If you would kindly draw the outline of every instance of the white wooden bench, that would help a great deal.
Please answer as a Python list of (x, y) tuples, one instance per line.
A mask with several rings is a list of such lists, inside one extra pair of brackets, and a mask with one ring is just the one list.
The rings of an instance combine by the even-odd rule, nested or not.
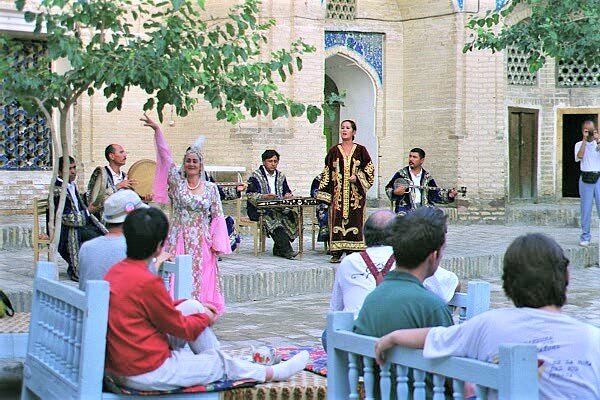
[[(445, 400), (445, 379), (452, 379), (453, 395), (455, 399), (463, 399), (464, 382), (470, 382), (476, 385), (476, 394), (478, 399), (485, 399), (489, 389), (497, 390), (499, 399), (538, 399), (537, 366), (537, 349), (534, 345), (514, 344), (507, 344), (500, 347), (500, 361), (498, 365), (465, 358), (453, 357), (438, 359), (425, 359), (422, 354), (422, 350), (396, 347), (387, 354), (386, 363), (381, 367), (378, 385), (381, 399), (389, 400), (393, 390), (398, 400), (412, 398), (416, 400), (425, 399), (426, 393), (425, 374), (433, 374), (434, 400)], [(373, 399), (376, 392), (374, 350), (377, 338), (359, 335), (352, 332), (354, 321), (352, 312), (333, 312), (328, 315), (328, 353), (327, 368), (328, 400), (359, 399), (359, 377), (363, 378), (365, 400)], [(489, 288), (488, 284), (470, 282), (467, 293), (456, 294), (450, 303), (466, 309), (460, 313), (460, 322), (487, 310), (489, 306)], [(408, 371), (412, 370), (414, 382), (412, 386), (413, 391), (409, 394)], [(392, 374), (395, 374), (395, 382), (392, 382)]]
[[(35, 398), (63, 400), (68, 399), (130, 399), (138, 397), (102, 392), (109, 298), (109, 284), (105, 281), (88, 281), (85, 292), (55, 281), (56, 267), (53, 263), (39, 262), (34, 285), (28, 346), (23, 375), (22, 400)], [(191, 293), (191, 256), (177, 256), (175, 263), (164, 263), (163, 270), (175, 271), (175, 298), (189, 298)], [(144, 396), (145, 399), (167, 398), (213, 400), (218, 399), (218, 393), (197, 393), (188, 395), (184, 394), (153, 396)]]

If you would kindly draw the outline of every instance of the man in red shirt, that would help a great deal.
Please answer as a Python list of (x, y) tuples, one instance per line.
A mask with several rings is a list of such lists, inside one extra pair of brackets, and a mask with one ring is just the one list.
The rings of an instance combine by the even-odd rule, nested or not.
[[(220, 351), (218, 342), (209, 327), (214, 323), (216, 313), (213, 307), (194, 300), (173, 302), (163, 284), (162, 279), (152, 273), (148, 268), (150, 261), (161, 253), (168, 230), (168, 220), (160, 210), (153, 208), (135, 210), (127, 216), (123, 226), (127, 247), (127, 258), (112, 267), (103, 278), (110, 283), (110, 296), (107, 341), (106, 373), (121, 384), (139, 390), (168, 390), (228, 379), (233, 380), (250, 378), (261, 382), (285, 380), (304, 368), (309, 359), (307, 351), (300, 353), (290, 360), (274, 366), (265, 366), (234, 358)], [(179, 344), (189, 343), (191, 352)]]

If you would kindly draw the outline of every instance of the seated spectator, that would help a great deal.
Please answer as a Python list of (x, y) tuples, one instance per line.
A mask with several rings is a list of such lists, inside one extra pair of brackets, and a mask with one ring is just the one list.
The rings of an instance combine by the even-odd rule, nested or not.
[[(366, 251), (350, 254), (343, 259), (336, 273), (330, 305), (331, 311), (352, 311), (357, 316), (367, 295), (374, 290), (378, 283), (375, 276), (381, 273), (381, 278), (396, 267), (392, 247), (388, 245), (388, 229), (397, 215), (391, 211), (387, 210), (380, 210), (372, 214), (365, 223), (364, 228), (365, 243), (367, 247)], [(459, 285), (458, 277), (454, 273), (439, 266), (434, 275), (424, 280), (423, 286), (437, 295), (446, 302), (450, 301)]]
[(364, 335), (380, 337), (397, 329), (430, 327), (437, 326), (449, 326), (453, 324), (452, 316), (445, 301), (425, 288), (423, 281), (434, 275), (441, 261), (445, 246), (446, 217), (440, 209), (426, 207), (418, 209), (404, 216), (394, 219), (390, 228), (389, 239), (396, 262), (396, 268), (387, 274), (380, 285), (367, 295), (354, 325), (354, 331)]
[(101, 280), (111, 266), (126, 258), (126, 244), (122, 229), (123, 222), (128, 214), (135, 209), (148, 207), (133, 190), (125, 189), (114, 192), (104, 201), (103, 209), (105, 225), (108, 230), (107, 234), (88, 241), (82, 245), (79, 254), (79, 286), (80, 290), (85, 290), (85, 284), (87, 280)]
[[(110, 285), (110, 295), (105, 369), (107, 374), (120, 384), (139, 390), (168, 390), (196, 385), (202, 385), (221, 380), (255, 379), (260, 382), (285, 380), (305, 367), (309, 359), (308, 353), (303, 351), (288, 361), (272, 366), (265, 366), (232, 357), (220, 351), (217, 339), (209, 328), (213, 324), (217, 311), (214, 306), (191, 300), (176, 303), (171, 300), (161, 279), (147, 269), (152, 259), (161, 253), (169, 228), (167, 218), (160, 210), (153, 208), (136, 209), (125, 219), (123, 230), (127, 246), (127, 258), (111, 267), (104, 278)], [(186, 342), (190, 344), (191, 352), (183, 348)]]
[(432, 358), (455, 356), (474, 358), (486, 362), (497, 363), (500, 343), (534, 343), (538, 348), (540, 399), (600, 399), (600, 329), (576, 320), (560, 312), (566, 301), (566, 290), (569, 278), (567, 267), (569, 262), (560, 246), (552, 239), (541, 234), (529, 234), (515, 239), (504, 255), (503, 286), (505, 293), (513, 302), (516, 308), (490, 310), (474, 317), (460, 325), (449, 327), (436, 327), (421, 329), (398, 330), (381, 338), (376, 345), (377, 363), (384, 362), (386, 350), (396, 345), (423, 349), (423, 357)]

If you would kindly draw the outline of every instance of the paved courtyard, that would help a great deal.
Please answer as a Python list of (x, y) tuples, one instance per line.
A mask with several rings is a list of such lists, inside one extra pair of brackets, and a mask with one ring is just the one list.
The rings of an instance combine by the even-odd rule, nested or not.
[[(572, 262), (568, 301), (564, 311), (575, 318), (600, 326), (600, 269), (596, 265), (584, 269), (583, 265), (597, 263), (597, 246), (585, 250), (578, 246), (579, 228), (483, 225), (450, 225), (448, 233), (445, 265), (451, 267), (461, 260), (471, 259), (470, 268), (479, 270), (482, 279), (491, 283), (492, 308), (511, 306), (503, 294), (499, 275), (488, 268), (489, 264), (498, 263), (499, 257), (513, 238), (527, 232), (542, 232), (554, 238), (565, 248)], [(264, 344), (272, 346), (319, 345), (321, 332), (325, 326), (328, 307), (330, 282), (326, 281), (322, 286), (327, 286), (327, 290), (296, 295), (276, 293), (254, 301), (228, 302), (227, 312), (215, 325), (215, 329), (222, 342), (223, 349), (238, 349), (250, 351), (250, 347)], [(258, 257), (252, 255), (251, 238), (245, 236), (240, 252), (223, 257), (220, 267), (222, 276), (236, 280), (245, 275), (252, 276), (262, 271), (276, 272), (286, 270), (292, 275), (311, 269), (330, 269), (334, 267), (323, 252), (320, 243), (316, 251), (310, 250), (310, 236), (305, 235), (305, 255), (297, 260), (288, 260), (272, 257), (269, 252)], [(30, 290), (33, 274), (32, 249), (20, 249), (0, 251), (0, 288), (26, 296)], [(0, 381), (0, 400), (17, 398), (18, 384), (12, 383), (8, 386)], [(74, 284), (66, 279), (66, 264), (60, 260), (61, 279), (66, 283)], [(468, 280), (465, 276), (460, 276), (465, 288)], [(275, 280), (269, 283), (275, 285), (285, 283)], [(594, 239), (598, 237), (598, 230), (593, 230)], [(300, 294), (306, 288), (299, 288)]]
[[(251, 345), (266, 344), (274, 346), (315, 345), (319, 343), (321, 333), (326, 323), (326, 315), (329, 304), (329, 293), (296, 296), (282, 299), (271, 299), (240, 303), (229, 306), (227, 313), (216, 323), (215, 329), (226, 348), (247, 348)], [(571, 268), (568, 295), (568, 303), (563, 309), (565, 313), (578, 319), (600, 327), (600, 268), (595, 267), (587, 268)], [(482, 279), (490, 283), (491, 289), (491, 308), (512, 307), (512, 303), (504, 295), (500, 277)], [(465, 281), (462, 286), (466, 287)]]

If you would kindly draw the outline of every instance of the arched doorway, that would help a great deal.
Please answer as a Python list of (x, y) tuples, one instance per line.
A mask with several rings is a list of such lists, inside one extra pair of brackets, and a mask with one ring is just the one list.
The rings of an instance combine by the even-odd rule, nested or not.
[[(325, 75), (326, 89), (335, 87), (340, 94), (345, 93), (344, 105), (339, 108), (339, 113), (336, 117), (336, 126), (331, 125), (333, 143), (335, 144), (338, 139), (339, 120), (350, 119), (355, 121), (358, 127), (357, 142), (366, 146), (375, 166), (375, 183), (368, 193), (368, 198), (378, 198), (378, 145), (375, 126), (376, 86), (372, 76), (355, 61), (349, 57), (341, 54), (335, 54), (325, 60)], [(327, 130), (328, 123), (325, 127)]]

